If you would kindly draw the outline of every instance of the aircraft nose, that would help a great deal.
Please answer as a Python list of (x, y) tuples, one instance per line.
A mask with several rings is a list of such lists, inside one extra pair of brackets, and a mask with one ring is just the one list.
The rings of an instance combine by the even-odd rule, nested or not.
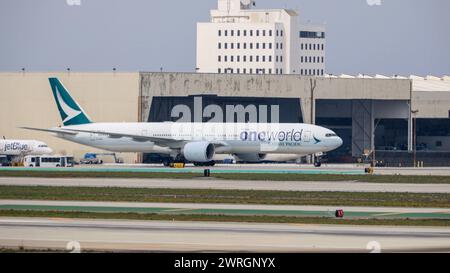
[(342, 138), (338, 137), (337, 138), (337, 147), (335, 148), (338, 148), (343, 145), (343, 141)]

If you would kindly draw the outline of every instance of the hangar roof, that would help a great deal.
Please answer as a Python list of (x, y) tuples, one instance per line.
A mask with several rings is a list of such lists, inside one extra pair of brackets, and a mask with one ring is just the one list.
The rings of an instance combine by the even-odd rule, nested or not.
[(430, 76), (423, 77), (414, 75), (406, 76), (395, 75), (393, 76), (388, 76), (377, 74), (373, 76), (363, 74), (359, 74), (355, 76), (344, 74), (338, 76), (330, 74), (326, 74), (325, 77), (334, 78), (351, 79), (355, 78), (374, 79), (411, 79), (413, 84), (413, 91), (443, 91), (450, 92), (450, 76), (437, 77), (428, 75)]

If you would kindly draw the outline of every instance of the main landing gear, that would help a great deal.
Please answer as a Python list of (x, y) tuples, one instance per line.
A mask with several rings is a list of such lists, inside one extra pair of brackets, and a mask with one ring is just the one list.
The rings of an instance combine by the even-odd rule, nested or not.
[(215, 166), (215, 161), (211, 161), (209, 162), (194, 162), (194, 166), (199, 167), (208, 166), (213, 167), (211, 166)]
[[(163, 165), (166, 167), (171, 167), (173, 164), (182, 163), (184, 164), (187, 163), (183, 156), (179, 155), (174, 158), (164, 158), (162, 161)], [(204, 167), (208, 166), (211, 167), (215, 165), (215, 161), (211, 161), (209, 162), (193, 162), (194, 166), (199, 167)]]

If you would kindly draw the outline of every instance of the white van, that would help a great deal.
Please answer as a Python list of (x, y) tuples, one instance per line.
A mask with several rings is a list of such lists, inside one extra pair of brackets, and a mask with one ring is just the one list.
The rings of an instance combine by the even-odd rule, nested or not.
[(24, 159), (24, 166), (27, 167), (73, 167), (74, 165), (74, 157), (72, 156), (61, 156), (57, 155), (49, 156), (43, 155), (45, 156), (25, 156)]

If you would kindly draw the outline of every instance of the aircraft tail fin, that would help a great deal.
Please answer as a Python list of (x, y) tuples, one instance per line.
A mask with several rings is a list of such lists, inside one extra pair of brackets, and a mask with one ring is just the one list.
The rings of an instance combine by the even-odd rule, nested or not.
[(50, 85), (52, 89), (53, 95), (62, 119), (64, 126), (77, 125), (92, 123), (89, 117), (81, 107), (71, 96), (68, 91), (63, 85), (57, 78), (49, 78)]

